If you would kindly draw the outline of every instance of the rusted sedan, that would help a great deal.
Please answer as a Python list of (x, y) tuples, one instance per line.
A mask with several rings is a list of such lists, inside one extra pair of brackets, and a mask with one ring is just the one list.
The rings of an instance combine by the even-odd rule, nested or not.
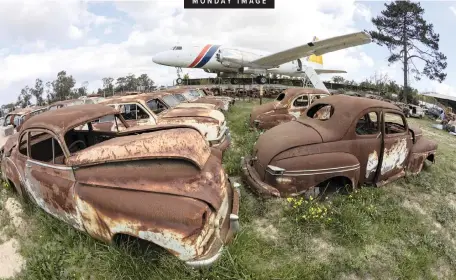
[[(157, 92), (152, 93), (124, 96), (110, 98), (98, 103), (111, 106), (119, 110), (124, 118), (131, 126), (138, 125), (175, 124), (184, 124), (193, 126), (199, 129), (205, 135), (211, 146), (224, 151), (229, 147), (231, 139), (229, 128), (227, 126), (225, 116), (218, 110), (202, 108), (188, 108), (172, 107), (168, 104), (175, 102), (173, 96), (167, 93), (162, 93)], [(99, 124), (96, 126), (106, 130), (112, 126), (106, 127), (106, 124)]]
[(296, 120), (308, 107), (311, 104), (318, 99), (330, 96), (329, 93), (319, 89), (309, 88), (289, 88), (278, 95), (274, 101), (254, 107), (250, 116), (250, 126), (260, 129), (269, 129), (281, 123), (287, 122), (292, 120)]
[[(239, 190), (231, 184), (223, 169), (219, 152), (209, 147), (203, 135), (193, 127), (184, 125), (143, 127), (129, 127), (118, 111), (110, 107), (96, 104), (67, 107), (43, 113), (26, 122), (12, 143), (6, 148), (1, 167), (3, 179), (15, 188), (19, 194), (35, 203), (46, 212), (101, 241), (112, 243), (127, 236), (147, 241), (166, 250), (191, 266), (203, 266), (212, 264), (221, 254), (223, 248), (232, 238), (238, 229)], [(115, 118), (117, 123), (122, 123), (127, 129), (115, 132), (93, 130), (92, 123), (103, 118)], [(88, 129), (74, 129), (78, 127), (87, 127)]]
[(229, 108), (229, 104), (225, 105), (224, 101), (220, 100), (201, 97), (200, 96), (196, 89), (184, 87), (185, 88), (175, 88), (163, 90), (163, 92), (171, 93), (172, 94), (182, 102), (194, 103), (198, 103), (211, 104), (215, 106), (215, 109), (223, 111), (227, 111)]
[(246, 157), (242, 160), (243, 175), (249, 186), (260, 195), (277, 197), (303, 195), (308, 196), (316, 196), (322, 193), (330, 193), (336, 191), (348, 191), (365, 183), (380, 186), (403, 176), (408, 172), (415, 175), (420, 172), (426, 160), (433, 162), (437, 148), (437, 143), (423, 137), (421, 129), (409, 126), (401, 108), (387, 102), (365, 98), (337, 95), (318, 100), (298, 119), (277, 126), (267, 131), (259, 137), (252, 156)]
[(27, 120), (33, 116), (41, 113), (47, 110), (47, 108), (40, 106), (35, 106), (31, 107), (17, 109), (7, 114), (4, 119), (2, 127), (0, 129), (0, 156), (3, 151), (3, 147), (11, 135), (17, 133), (20, 129), (23, 123)]

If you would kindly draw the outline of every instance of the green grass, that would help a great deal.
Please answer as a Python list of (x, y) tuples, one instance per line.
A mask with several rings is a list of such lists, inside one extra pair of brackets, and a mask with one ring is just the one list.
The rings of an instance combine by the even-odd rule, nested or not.
[[(16, 278), (21, 279), (456, 279), (456, 151), (456, 139), (444, 132), (430, 128), (431, 121), (410, 119), (409, 122), (420, 125), (425, 135), (439, 142), (435, 165), (416, 176), (400, 179), (381, 188), (363, 188), (348, 196), (337, 196), (331, 201), (314, 203), (312, 207), (328, 206), (330, 221), (323, 219), (303, 220), (302, 215), (310, 211), (308, 205), (291, 209), (286, 200), (260, 200), (242, 186), (240, 217), (242, 230), (228, 247), (220, 261), (209, 269), (199, 270), (190, 269), (173, 257), (152, 252), (145, 252), (126, 246), (120, 248), (106, 245), (91, 238), (54, 219), (32, 205), (24, 205), (29, 229), (27, 235), (21, 238), (21, 252), (27, 260), (27, 268)], [(233, 140), (232, 148), (224, 155), (224, 166), (230, 176), (240, 176), (240, 157), (250, 153), (259, 133), (248, 129), (248, 119), (252, 106), (258, 102), (236, 102), (227, 117)], [(0, 219), (0, 226), (6, 222)]]

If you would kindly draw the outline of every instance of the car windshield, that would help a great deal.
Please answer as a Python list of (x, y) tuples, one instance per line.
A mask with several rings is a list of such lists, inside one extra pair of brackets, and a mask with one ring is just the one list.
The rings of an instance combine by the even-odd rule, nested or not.
[(184, 91), (183, 96), (189, 101), (193, 101), (197, 99), (198, 97), (199, 96), (195, 96), (195, 93), (185, 92)]
[(177, 99), (181, 102), (185, 102), (186, 100), (186, 99), (183, 95), (179, 94), (174, 94), (173, 96), (177, 98), (175, 99)]
[(180, 104), (181, 102), (178, 98), (172, 95), (166, 95), (168, 96), (163, 96), (163, 98), (162, 98), (166, 104), (170, 107), (174, 107)]

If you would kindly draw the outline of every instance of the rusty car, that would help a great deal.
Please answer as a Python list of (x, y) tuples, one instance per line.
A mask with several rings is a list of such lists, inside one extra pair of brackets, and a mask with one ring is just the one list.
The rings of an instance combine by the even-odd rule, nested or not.
[(254, 107), (250, 115), (250, 126), (256, 128), (265, 130), (273, 127), (281, 123), (282, 123), (297, 119), (306, 109), (314, 101), (331, 95), (327, 92), (319, 89), (309, 88), (288, 88), (277, 96), (274, 101), (259, 105)]
[[(203, 133), (211, 146), (224, 151), (229, 147), (231, 140), (230, 130), (227, 125), (225, 117), (220, 111), (212, 109), (200, 108), (183, 108), (170, 106), (171, 102), (176, 102), (172, 94), (155, 92), (151, 93), (115, 97), (109, 98), (99, 103), (113, 107), (119, 110), (126, 121), (132, 126), (139, 125), (174, 124), (187, 124), (195, 127)], [(111, 129), (112, 124), (106, 123), (100, 124), (96, 126), (101, 129)]]
[(181, 88), (173, 88), (164, 90), (164, 92), (170, 93), (172, 94), (182, 102), (185, 103), (196, 103), (211, 104), (215, 106), (215, 109), (222, 111), (227, 111), (229, 108), (229, 104), (227, 105), (226, 106), (224, 101), (215, 99), (205, 98), (200, 97), (199, 93), (197, 93), (196, 89), (185, 87)]
[[(111, 107), (98, 104), (86, 104), (66, 107), (40, 114), (25, 122), (20, 132), (15, 135), (16, 140), (6, 147), (1, 167), (3, 179), (11, 185), (24, 199), (36, 204), (48, 214), (103, 242), (115, 244), (121, 236), (148, 242), (152, 245), (166, 250), (190, 266), (206, 266), (212, 264), (222, 254), (222, 250), (235, 235), (239, 228), (239, 189), (227, 176), (222, 166), (220, 152), (210, 147), (201, 132), (191, 126), (177, 125), (130, 127), (119, 112)], [(98, 119), (115, 118), (118, 124), (122, 123), (127, 129), (120, 131), (95, 131), (92, 126)], [(85, 125), (86, 130), (74, 129)]]
[(190, 87), (190, 94), (195, 96), (195, 97), (199, 98), (197, 102), (204, 102), (207, 100), (218, 100), (223, 102), (223, 106), (222, 110), (224, 111), (228, 111), (231, 105), (235, 104), (235, 99), (231, 97), (225, 96), (216, 96), (207, 88), (194, 87)]
[(38, 106), (33, 106), (29, 107), (16, 109), (6, 115), (2, 124), (0, 128), (0, 156), (3, 151), (3, 147), (12, 134), (17, 133), (20, 129), (23, 123), (27, 120), (33, 116), (41, 113), (47, 110), (47, 107)]
[(347, 192), (364, 184), (380, 187), (407, 174), (418, 174), (422, 169), (424, 164), (434, 163), (437, 147), (437, 143), (423, 137), (420, 127), (410, 127), (402, 110), (395, 105), (387, 102), (366, 98), (337, 95), (324, 98), (313, 103), (299, 119), (281, 124), (267, 131), (260, 136), (253, 149), (253, 154), (242, 159), (242, 175), (252, 190), (260, 195), (280, 197), (299, 195), (321, 197), (324, 193)]

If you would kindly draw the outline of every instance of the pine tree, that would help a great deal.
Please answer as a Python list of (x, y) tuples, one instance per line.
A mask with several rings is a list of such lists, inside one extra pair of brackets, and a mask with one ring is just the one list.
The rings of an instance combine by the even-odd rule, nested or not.
[[(386, 9), (382, 11), (380, 16), (372, 19), (373, 24), (377, 27), (377, 31), (371, 31), (370, 33), (375, 42), (381, 46), (385, 46), (389, 49), (390, 53), (388, 60), (389, 64), (400, 61), (403, 66), (404, 80), (403, 90), (404, 102), (407, 103), (407, 98), (411, 92), (408, 83), (408, 71), (414, 74), (415, 79), (419, 80), (423, 74), (431, 80), (436, 80), (441, 83), (445, 79), (447, 74), (443, 72), (447, 68), (446, 56), (441, 52), (439, 52), (439, 35), (433, 31), (433, 25), (426, 22), (423, 17), (424, 11), (419, 2), (401, 1), (395, 1), (385, 4)], [(420, 61), (425, 64), (420, 72), (415, 64), (416, 61)]]

